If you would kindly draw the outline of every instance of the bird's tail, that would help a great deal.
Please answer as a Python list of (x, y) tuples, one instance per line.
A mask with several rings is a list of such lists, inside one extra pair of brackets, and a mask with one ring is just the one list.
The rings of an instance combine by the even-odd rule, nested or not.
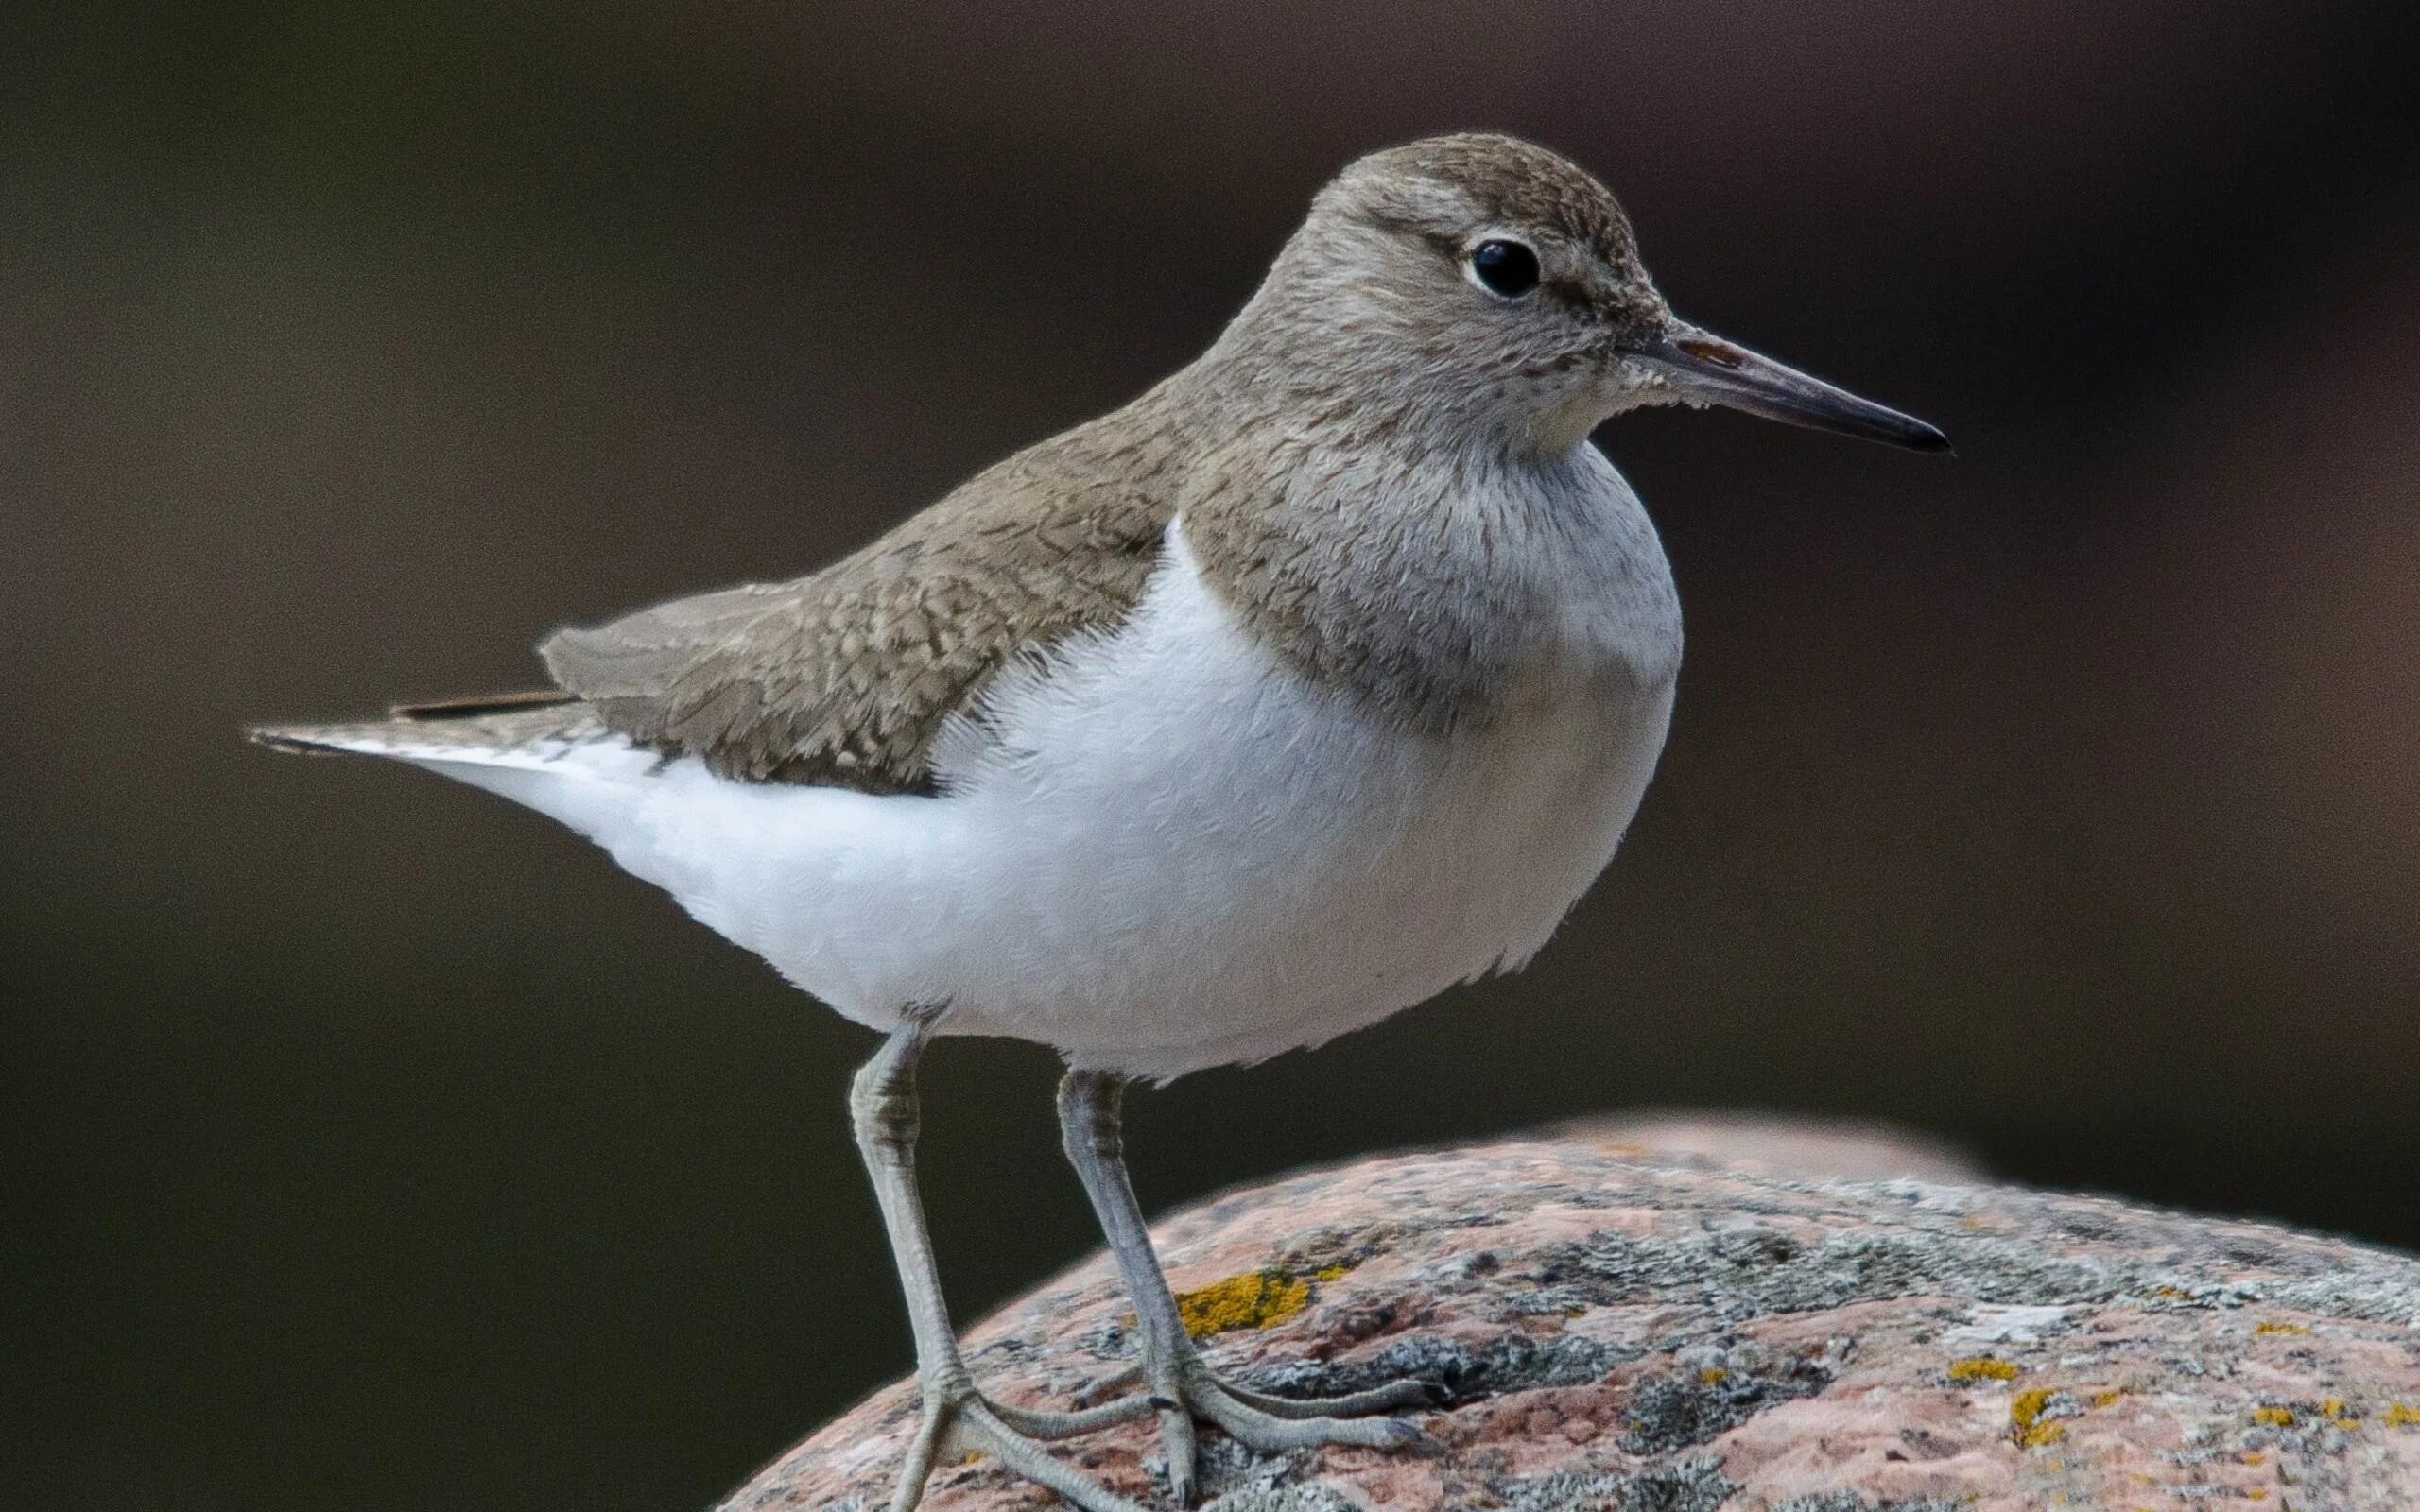
[(249, 730), (251, 739), (274, 749), (310, 754), (353, 753), (399, 760), (492, 792), (544, 814), (609, 845), (663, 761), (608, 728), (594, 707), (568, 695), (549, 692), (401, 706), (386, 718), (345, 723), (266, 725)]
[(445, 760), (517, 765), (559, 755), (564, 747), (608, 737), (608, 731), (593, 709), (566, 693), (545, 691), (396, 706), (386, 718), (325, 724), (283, 724), (255, 727), (247, 732), (253, 741), (275, 749), (304, 754), (356, 753), (417, 761)]

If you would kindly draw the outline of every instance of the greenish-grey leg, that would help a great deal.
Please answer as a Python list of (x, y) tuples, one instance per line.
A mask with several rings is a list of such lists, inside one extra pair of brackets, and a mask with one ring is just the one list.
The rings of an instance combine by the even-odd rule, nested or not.
[(1105, 1073), (1070, 1070), (1061, 1083), (1059, 1105), (1064, 1148), (1092, 1202), (1135, 1312), (1143, 1354), (1134, 1377), (1143, 1402), (1159, 1413), (1172, 1489), (1181, 1504), (1191, 1504), (1197, 1489), (1193, 1418), (1212, 1422), (1250, 1448), (1281, 1451), (1331, 1443), (1380, 1447), (1409, 1443), (1419, 1435), (1402, 1418), (1352, 1419), (1354, 1416), (1433, 1402), (1434, 1389), (1425, 1382), (1407, 1381), (1343, 1398), (1300, 1401), (1250, 1391), (1223, 1381), (1201, 1360), (1187, 1332), (1152, 1245), (1124, 1163), (1121, 1126), (1123, 1078)]
[(1085, 1512), (1142, 1512), (1139, 1508), (1050, 1457), (1035, 1439), (1062, 1437), (1147, 1417), (1153, 1407), (1139, 1399), (1072, 1413), (1038, 1413), (992, 1404), (976, 1390), (958, 1347), (940, 1283), (915, 1179), (914, 1152), (919, 1125), (914, 1069), (938, 1015), (930, 1011), (910, 1015), (857, 1074), (852, 1085), (851, 1108), (857, 1143), (873, 1181), (904, 1293), (915, 1343), (924, 1418), (903, 1467), (891, 1512), (912, 1512), (936, 1463), (943, 1453), (988, 1452), (1005, 1469), (1046, 1486)]

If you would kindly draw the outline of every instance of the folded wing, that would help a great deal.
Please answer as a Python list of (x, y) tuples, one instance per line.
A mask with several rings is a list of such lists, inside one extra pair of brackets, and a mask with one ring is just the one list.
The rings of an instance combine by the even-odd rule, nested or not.
[(1077, 631), (1116, 624), (1140, 597), (1172, 508), (1161, 456), (1132, 447), (1104, 447), (1096, 423), (1044, 443), (997, 466), (855, 555), (804, 579), (735, 588), (666, 602), (595, 627), (559, 630), (539, 650), (561, 688), (592, 705), (608, 727), (648, 747), (700, 757), (717, 774), (747, 781), (835, 784), (883, 794), (932, 790), (931, 747), (944, 722), (1012, 658), (1039, 651)]

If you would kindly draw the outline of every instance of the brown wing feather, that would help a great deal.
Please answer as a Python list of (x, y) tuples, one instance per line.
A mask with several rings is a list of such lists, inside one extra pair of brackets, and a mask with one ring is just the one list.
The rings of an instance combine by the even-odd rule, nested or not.
[(716, 772), (743, 780), (836, 784), (882, 793), (930, 791), (932, 746), (945, 720), (1011, 659), (1122, 618), (1139, 597), (1173, 507), (1165, 427), (1130, 422), (1114, 428), (1097, 421), (1008, 459), (855, 555), (803, 579), (734, 588), (661, 604), (596, 627), (560, 630), (539, 650), (561, 688), (596, 705), (609, 726), (648, 746), (703, 758)]

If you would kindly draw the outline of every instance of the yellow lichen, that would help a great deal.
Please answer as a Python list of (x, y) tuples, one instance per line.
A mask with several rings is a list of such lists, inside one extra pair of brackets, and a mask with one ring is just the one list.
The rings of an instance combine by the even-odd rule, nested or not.
[(1948, 1366), (1946, 1373), (1951, 1382), (1965, 1383), (1986, 1381), (2004, 1382), (2014, 1380), (2020, 1372), (2020, 1367), (2013, 1363), (1992, 1356), (1979, 1356), (1958, 1359)]
[(2420, 1427), (2420, 1410), (2403, 1402), (2398, 1401), (2390, 1404), (2380, 1416), (2380, 1421), (2390, 1427)]
[(1331, 1263), (1320, 1267), (1312, 1273), (1312, 1279), (1321, 1281), (1332, 1281), (1340, 1278), (1349, 1272), (1351, 1267), (1342, 1263)]
[(2155, 1288), (2152, 1293), (2154, 1297), (2168, 1300), (2189, 1300), (2192, 1295), (2184, 1289), (2171, 1285), (2162, 1285)]
[(2268, 1488), (2260, 1486), (2252, 1486), (2245, 1489), (2244, 1494), (2246, 1498), (2255, 1501), (2265, 1500), (2269, 1493)]
[(2066, 1430), (2064, 1423), (2043, 1420), (2043, 1415), (2054, 1394), (2049, 1387), (2034, 1387), (2019, 1393), (2012, 1400), (2010, 1413), (2014, 1439), (2020, 1448), (2036, 1448), (2055, 1442), (2064, 1437)]
[(1710, 1385), (1719, 1384), (1729, 1378), (1730, 1372), (1725, 1368), (1718, 1366), (1704, 1366), (1698, 1371), (1698, 1380), (1702, 1384)]
[(2251, 1332), (2256, 1335), (2286, 1335), (2308, 1336), (2313, 1332), (2308, 1325), (2272, 1320), (2262, 1320), (2256, 1324)]
[(2111, 1406), (2122, 1399), (2126, 1393), (2123, 1387), (2113, 1387), (2098, 1391), (2092, 1398), (2091, 1406), (2096, 1409)]
[(1265, 1329), (1300, 1314), (1308, 1304), (1310, 1285), (1306, 1280), (1274, 1270), (1260, 1270), (1228, 1277), (1200, 1288), (1177, 1294), (1179, 1314), (1189, 1335), (1198, 1338), (1244, 1328)]
[(2265, 1425), (2281, 1427), (2290, 1426), (2294, 1422), (2294, 1415), (2290, 1409), (2280, 1406), (2265, 1405), (2254, 1409), (2252, 1416), (2255, 1422)]

